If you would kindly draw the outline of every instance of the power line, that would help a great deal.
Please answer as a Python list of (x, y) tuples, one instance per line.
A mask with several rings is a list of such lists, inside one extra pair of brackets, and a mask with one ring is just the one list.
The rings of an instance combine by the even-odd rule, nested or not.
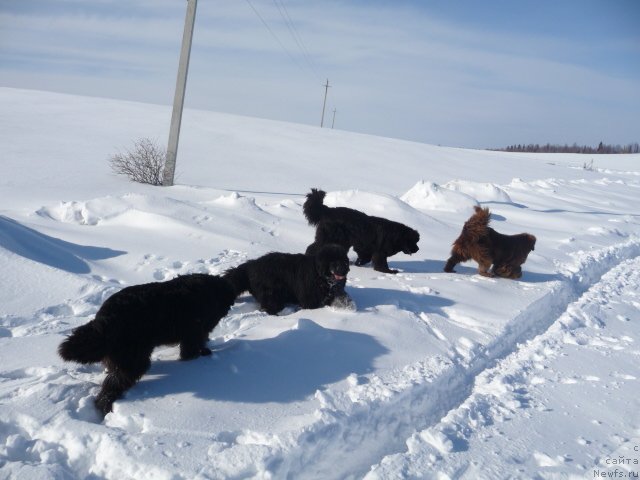
[[(310, 72), (314, 74), (316, 78), (320, 79), (311, 57), (302, 37), (297, 29), (293, 20), (290, 15), (286, 6), (282, 0), (272, 0), (299, 50), (306, 62)], [(295, 58), (276, 34), (250, 0), (246, 0), (247, 3), (271, 35), (289, 57), (301, 70), (305, 70), (297, 59)], [(325, 86), (325, 92), (320, 126), (323, 127), (328, 89), (330, 86), (327, 78)], [(335, 121), (335, 108), (332, 124), (332, 129)]]
[(289, 57), (301, 70), (305, 71), (305, 70), (297, 59), (292, 55), (279, 38), (274, 32), (259, 12), (251, 2), (250, 0), (246, 0), (246, 1), (254, 12), (255, 13), (272, 36), (277, 42), (283, 50)]
[(307, 64), (317, 78), (320, 79), (320, 77), (302, 37), (297, 29), (293, 20), (289, 14), (287, 7), (282, 0), (273, 0), (273, 2), (276, 6), (287, 27)]

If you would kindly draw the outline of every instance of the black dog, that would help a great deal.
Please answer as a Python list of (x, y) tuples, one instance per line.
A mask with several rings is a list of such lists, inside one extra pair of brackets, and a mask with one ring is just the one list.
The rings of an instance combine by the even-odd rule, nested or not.
[(134, 385), (150, 367), (150, 356), (155, 346), (179, 344), (181, 361), (212, 353), (206, 346), (209, 333), (227, 313), (236, 297), (232, 287), (227, 281), (219, 277), (205, 274), (189, 274), (164, 282), (159, 282), (127, 287), (116, 293), (106, 300), (92, 321), (73, 330), (72, 335), (60, 344), (57, 352), (65, 360), (87, 364), (102, 361), (108, 371), (95, 402), (98, 409), (105, 415), (112, 410), (113, 402), (121, 397), (125, 391)]
[(234, 287), (236, 295), (248, 290), (260, 304), (261, 309), (272, 315), (282, 310), (286, 304), (297, 304), (306, 309), (320, 308), (331, 304), (336, 300), (349, 303), (350, 299), (344, 290), (349, 264), (346, 250), (338, 245), (325, 245), (313, 255), (295, 254), (273, 252), (249, 261), (227, 271), (224, 276)]
[(368, 215), (360, 211), (344, 207), (327, 207), (322, 203), (326, 194), (323, 190), (312, 189), (303, 206), (303, 212), (310, 225), (316, 226), (315, 242), (307, 247), (307, 253), (313, 253), (320, 247), (328, 243), (335, 243), (341, 245), (348, 251), (351, 246), (358, 256), (355, 264), (361, 266), (373, 261), (374, 270), (387, 273), (396, 273), (399, 271), (390, 269), (387, 262), (387, 258), (400, 252), (407, 254), (413, 254), (419, 250), (418, 243), (420, 237), (418, 232), (403, 224), (383, 218)]

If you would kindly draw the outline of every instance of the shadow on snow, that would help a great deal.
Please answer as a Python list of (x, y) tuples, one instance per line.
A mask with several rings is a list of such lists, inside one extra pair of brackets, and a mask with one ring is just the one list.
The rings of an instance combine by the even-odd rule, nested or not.
[(0, 246), (16, 254), (26, 258), (67, 272), (79, 274), (90, 273), (91, 269), (86, 260), (98, 260), (110, 258), (124, 254), (127, 252), (101, 247), (85, 246), (71, 243), (41, 233), (25, 226), (8, 217), (0, 215)]
[(443, 297), (429, 294), (415, 293), (408, 291), (370, 287), (365, 288), (348, 288), (348, 293), (353, 299), (359, 311), (369, 308), (385, 305), (394, 305), (401, 309), (414, 312), (427, 312), (445, 315), (441, 310), (444, 307), (454, 305), (453, 301)]
[(181, 392), (193, 392), (196, 397), (215, 400), (254, 403), (276, 402), (283, 403), (303, 400), (324, 386), (344, 379), (351, 374), (362, 375), (373, 371), (374, 360), (390, 351), (373, 337), (365, 334), (324, 328), (308, 319), (300, 319), (298, 328), (286, 331), (273, 338), (258, 340), (234, 340), (227, 343), (210, 358), (204, 358), (190, 362), (172, 361), (153, 362), (148, 374), (152, 377), (145, 376), (134, 389), (146, 396), (158, 397)]

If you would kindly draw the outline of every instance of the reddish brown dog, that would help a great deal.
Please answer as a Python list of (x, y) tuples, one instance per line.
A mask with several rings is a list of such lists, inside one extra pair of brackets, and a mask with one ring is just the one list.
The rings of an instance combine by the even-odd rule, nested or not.
[(521, 266), (526, 260), (529, 253), (535, 249), (536, 237), (527, 233), (512, 235), (504, 235), (489, 227), (490, 215), (489, 209), (475, 206), (475, 212), (464, 225), (460, 235), (453, 244), (451, 255), (444, 268), (444, 272), (453, 272), (456, 264), (473, 259), (478, 263), (478, 274), (485, 276), (497, 276), (514, 279), (519, 279), (522, 275)]

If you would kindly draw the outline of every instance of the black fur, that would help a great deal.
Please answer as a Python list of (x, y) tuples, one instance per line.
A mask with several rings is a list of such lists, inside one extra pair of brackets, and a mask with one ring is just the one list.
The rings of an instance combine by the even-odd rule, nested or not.
[(359, 266), (364, 265), (372, 261), (375, 270), (387, 273), (395, 273), (399, 271), (390, 269), (387, 262), (387, 258), (398, 253), (412, 254), (418, 252), (419, 232), (403, 224), (380, 217), (370, 216), (360, 211), (345, 207), (327, 207), (322, 203), (326, 194), (323, 190), (312, 189), (303, 206), (303, 212), (310, 225), (316, 226), (315, 240), (307, 249), (307, 254), (314, 253), (320, 246), (330, 243), (335, 243), (343, 246), (347, 251), (352, 247), (358, 256), (355, 264)]
[(346, 283), (346, 276), (349, 270), (349, 263), (346, 250), (338, 245), (325, 245), (313, 255), (294, 254), (273, 252), (256, 259), (248, 261), (226, 272), (224, 276), (234, 287), (237, 296), (248, 290), (260, 304), (260, 308), (270, 314), (276, 314), (288, 304), (296, 304), (306, 309), (320, 308), (329, 305), (337, 298), (347, 297), (344, 287)]
[(191, 274), (178, 277), (168, 281), (126, 287), (106, 300), (92, 321), (73, 330), (71, 336), (61, 343), (58, 349), (59, 355), (65, 360), (87, 364), (102, 361), (108, 371), (95, 402), (99, 410), (104, 414), (110, 412), (114, 401), (121, 397), (125, 391), (134, 385), (150, 367), (150, 356), (155, 346), (179, 344), (181, 361), (212, 353), (206, 346), (209, 333), (227, 313), (236, 296), (230, 283), (220, 277), (204, 274)]

